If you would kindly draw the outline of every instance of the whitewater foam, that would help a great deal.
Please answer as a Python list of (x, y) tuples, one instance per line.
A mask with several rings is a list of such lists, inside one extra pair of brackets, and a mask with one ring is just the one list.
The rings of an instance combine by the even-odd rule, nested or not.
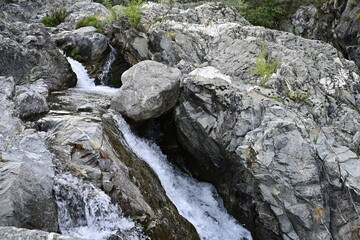
[(121, 116), (114, 116), (119, 129), (122, 133), (128, 145), (135, 154), (150, 165), (150, 166), (158, 176), (168, 196), (177, 208), (180, 214), (193, 224), (202, 240), (252, 240), (250, 232), (243, 227), (231, 216), (227, 213), (225, 208), (215, 189), (211, 184), (200, 182), (174, 169), (167, 160), (166, 156), (162, 153), (160, 148), (155, 144), (134, 135), (125, 121)]

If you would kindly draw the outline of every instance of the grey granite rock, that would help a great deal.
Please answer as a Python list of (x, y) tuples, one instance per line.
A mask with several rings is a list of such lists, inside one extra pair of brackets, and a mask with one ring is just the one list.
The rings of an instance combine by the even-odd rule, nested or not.
[(56, 233), (52, 233), (38, 230), (31, 230), (22, 228), (8, 227), (0, 227), (0, 239), (13, 240), (42, 240), (46, 239), (59, 240), (86, 240), (82, 238), (73, 237), (62, 235)]
[(11, 96), (14, 91), (14, 83), (11, 77), (7, 79), (1, 77), (0, 80), (3, 87), (4, 91), (0, 93), (0, 107), (1, 111), (0, 120), (0, 177), (2, 180), (0, 184), (0, 200), (1, 204), (0, 215), (0, 226), (11, 226), (41, 229), (47, 231), (58, 231), (56, 206), (52, 194), (54, 171), (52, 163), (53, 156), (47, 149), (44, 139), (44, 135), (35, 131), (30, 129), (24, 130), (24, 126), (18, 118), (14, 117), (15, 105), (11, 100)]
[(179, 69), (169, 67), (161, 63), (147, 60), (149, 61), (143, 61), (135, 65), (125, 72), (123, 74), (121, 79), (123, 85), (116, 93), (112, 99), (111, 108), (136, 121), (141, 121), (157, 117), (174, 107), (178, 99), (180, 88), (180, 83), (181, 73)]
[[(153, 59), (179, 68), (185, 75), (182, 92), (175, 116), (180, 143), (197, 159), (189, 162), (190, 168), (196, 176), (215, 185), (230, 213), (249, 226), (256, 239), (350, 239), (357, 230), (359, 204), (357, 167), (355, 163), (359, 158), (358, 145), (359, 139), (358, 128), (360, 103), (359, 72), (354, 62), (346, 60), (332, 45), (316, 40), (308, 40), (288, 33), (252, 26), (235, 14), (216, 14), (232, 10), (220, 4), (206, 4), (187, 9), (176, 8), (168, 9), (163, 6), (154, 4), (148, 6), (138, 30), (124, 31), (117, 39), (135, 62), (146, 59)], [(263, 83), (255, 70), (262, 46), (266, 49), (265, 59), (275, 59), (279, 62), (275, 71)], [(137, 35), (146, 44), (136, 45), (128, 40)], [(162, 18), (161, 22), (149, 21), (155, 15)]]

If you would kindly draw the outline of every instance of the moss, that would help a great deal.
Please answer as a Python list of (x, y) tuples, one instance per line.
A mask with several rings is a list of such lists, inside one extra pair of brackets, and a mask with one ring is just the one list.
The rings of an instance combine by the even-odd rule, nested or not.
[(74, 48), (70, 51), (68, 53), (69, 56), (73, 58), (75, 58), (78, 54), (79, 56), (79, 50), (76, 46), (76, 48)]
[(87, 26), (92, 26), (96, 28), (98, 33), (103, 33), (104, 31), (102, 24), (98, 18), (94, 16), (88, 16), (90, 17), (85, 17), (79, 20), (76, 24), (76, 29)]

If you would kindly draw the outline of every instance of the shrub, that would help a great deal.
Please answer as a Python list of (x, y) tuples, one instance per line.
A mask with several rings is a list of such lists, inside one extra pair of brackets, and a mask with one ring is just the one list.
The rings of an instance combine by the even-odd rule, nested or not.
[(125, 15), (127, 19), (127, 23), (128, 23), (134, 27), (138, 27), (137, 26), (141, 18), (141, 14), (144, 9), (145, 9), (142, 5), (144, 2), (144, 0), (129, 0), (127, 3), (127, 7), (122, 7), (121, 9), (122, 11)]
[(260, 86), (264, 86), (265, 84), (269, 79), (272, 74), (275, 73), (277, 67), (279, 63), (279, 61), (270, 56), (268, 52), (265, 47), (265, 43), (263, 42), (259, 42), (260, 51), (260, 55), (256, 58), (256, 64), (254, 68), (252, 70), (255, 74), (259, 76), (260, 82)]
[(106, 8), (111, 9), (112, 9), (113, 6), (111, 0), (103, 0), (102, 3)]
[(249, 7), (245, 11), (241, 12), (248, 21), (255, 25), (259, 25), (270, 28), (274, 28), (278, 26), (280, 19), (284, 17), (288, 12), (286, 11), (288, 6), (286, 2), (282, 0), (262, 0), (260, 4), (251, 3)]
[(87, 26), (92, 26), (96, 28), (98, 32), (103, 33), (104, 31), (103, 27), (99, 19), (94, 16), (88, 16), (90, 17), (85, 17), (79, 20), (76, 24), (76, 29)]
[(55, 27), (59, 25), (60, 23), (64, 22), (66, 17), (67, 13), (66, 9), (61, 9), (57, 10), (52, 10), (50, 14), (45, 17), (41, 18), (41, 22), (47, 27)]

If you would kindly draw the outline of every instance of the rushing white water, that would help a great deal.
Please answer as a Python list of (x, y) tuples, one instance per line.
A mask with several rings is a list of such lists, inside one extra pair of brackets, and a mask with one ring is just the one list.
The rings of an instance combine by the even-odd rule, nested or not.
[(111, 202), (110, 198), (102, 191), (91, 184), (83, 182), (81, 179), (76, 178), (69, 173), (58, 175), (55, 179), (55, 185), (54, 189), (58, 207), (59, 224), (61, 233), (71, 236), (97, 240), (105, 240), (114, 234), (125, 240), (136, 240), (149, 239), (141, 233), (142, 229), (129, 219), (123, 216), (119, 207)]
[(110, 45), (109, 44), (110, 48), (110, 52), (107, 60), (105, 64), (101, 74), (100, 74), (98, 78), (99, 78), (101, 85), (108, 85), (109, 81), (109, 76), (111, 68), (112, 65), (116, 58), (116, 50)]
[(76, 88), (88, 91), (91, 91), (103, 93), (107, 93), (111, 94), (118, 90), (117, 88), (113, 88), (106, 86), (98, 85), (97, 87), (94, 82), (94, 79), (89, 77), (88, 73), (84, 66), (79, 62), (75, 60), (70, 57), (66, 57), (77, 77), (77, 83)]
[(116, 116), (115, 118), (119, 129), (123, 134), (128, 145), (135, 154), (149, 164), (158, 176), (169, 198), (175, 205), (181, 215), (194, 225), (201, 239), (208, 240), (252, 240), (251, 234), (244, 228), (231, 216), (227, 213), (213, 186), (207, 183), (199, 182), (179, 172), (172, 167), (167, 160), (166, 156), (162, 154), (161, 150), (157, 145), (134, 135), (127, 124), (122, 117)]

